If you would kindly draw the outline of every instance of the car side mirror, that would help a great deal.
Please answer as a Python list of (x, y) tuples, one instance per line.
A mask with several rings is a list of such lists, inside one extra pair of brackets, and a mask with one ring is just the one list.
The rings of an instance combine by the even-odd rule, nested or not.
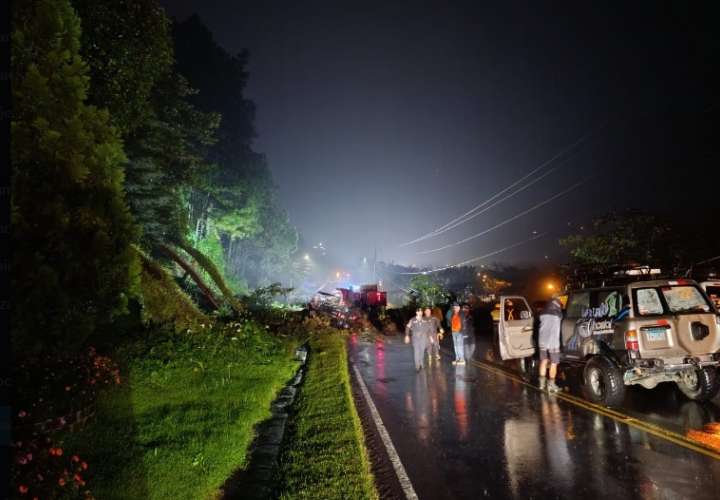
[(525, 320), (530, 318), (530, 312), (528, 311), (521, 311), (520, 316), (521, 319)]

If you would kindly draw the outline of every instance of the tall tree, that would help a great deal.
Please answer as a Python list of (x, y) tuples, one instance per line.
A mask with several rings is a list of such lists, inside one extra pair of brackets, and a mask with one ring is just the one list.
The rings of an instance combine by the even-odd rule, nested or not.
[(172, 43), (169, 32), (170, 23), (163, 9), (157, 0), (71, 0), (82, 21), (81, 55), (88, 64), (91, 83), (89, 94), (90, 102), (108, 109), (113, 122), (126, 137), (151, 118), (151, 108), (147, 105), (154, 91), (157, 82), (167, 77), (172, 67), (173, 61)]
[(297, 233), (289, 223), (287, 215), (278, 210), (274, 197), (275, 189), (269, 169), (263, 156), (253, 150), (255, 109), (253, 103), (244, 96), (248, 75), (246, 68), (248, 57), (247, 51), (232, 56), (215, 42), (210, 32), (196, 15), (174, 26), (175, 47), (179, 70), (199, 92), (191, 97), (191, 102), (204, 112), (220, 112), (222, 119), (217, 134), (218, 140), (209, 150), (209, 157), (215, 166), (209, 172), (202, 187), (192, 190), (189, 201), (191, 206), (192, 241), (197, 245), (207, 246), (207, 241), (219, 242), (223, 248), (223, 264), (215, 263), (232, 273), (237, 282), (258, 286), (266, 285), (280, 277), (280, 269), (290, 270), (290, 255), (297, 244)]
[(12, 58), (13, 117), (12, 122), (12, 234), (13, 240), (12, 283), (17, 295), (13, 304), (14, 330), (18, 344), (39, 347), (44, 343), (80, 343), (100, 324), (125, 311), (128, 297), (136, 292), (139, 264), (131, 245), (137, 233), (123, 195), (123, 163), (125, 159), (119, 133), (110, 123), (108, 112), (86, 104), (88, 89), (88, 69), (80, 54), (80, 21), (68, 0), (24, 0), (15, 3), (13, 11)]

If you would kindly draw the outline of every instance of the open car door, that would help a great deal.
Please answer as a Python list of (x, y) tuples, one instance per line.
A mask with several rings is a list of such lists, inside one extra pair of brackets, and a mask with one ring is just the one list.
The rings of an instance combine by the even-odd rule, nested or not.
[(532, 312), (525, 298), (521, 296), (500, 296), (500, 315), (498, 327), (498, 335), (500, 356), (503, 360), (523, 358), (531, 356), (536, 352), (533, 340), (533, 317)]

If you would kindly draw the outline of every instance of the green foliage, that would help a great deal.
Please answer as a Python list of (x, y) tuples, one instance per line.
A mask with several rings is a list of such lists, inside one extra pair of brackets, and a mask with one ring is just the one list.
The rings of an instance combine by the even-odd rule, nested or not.
[(224, 278), (211, 259), (206, 256), (201, 252), (194, 248), (186, 242), (181, 242), (179, 245), (184, 251), (190, 255), (211, 278), (215, 284), (222, 293), (225, 299), (236, 311), (240, 311), (241, 307), (239, 303), (235, 298), (233, 293), (225, 282)]
[(288, 295), (294, 289), (290, 288), (286, 288), (282, 287), (281, 283), (272, 283), (271, 285), (264, 287), (258, 287), (248, 296), (247, 300), (251, 308), (256, 309), (261, 309), (271, 307), (276, 298)]
[(186, 294), (179, 287), (173, 278), (157, 263), (138, 251), (142, 264), (141, 281), (143, 316), (145, 321), (154, 325), (169, 326), (178, 332), (194, 328), (203, 323), (207, 323), (208, 319), (202, 314)]
[(440, 283), (436, 281), (428, 275), (417, 275), (412, 278), (409, 285), (410, 290), (409, 295), (411, 301), (413, 305), (426, 306), (434, 306), (440, 304), (446, 303), (449, 297), (449, 294)]
[(12, 59), (13, 116), (12, 123), (12, 235), (13, 239), (12, 284), (16, 294), (13, 306), (13, 326), (18, 346), (41, 347), (45, 344), (78, 345), (98, 326), (126, 311), (128, 297), (137, 292), (139, 265), (131, 248), (137, 233), (123, 195), (123, 164), (125, 157), (118, 133), (109, 123), (108, 113), (85, 103), (88, 90), (88, 70), (80, 55), (80, 21), (67, 0), (19, 1), (13, 10)]
[(157, 81), (167, 76), (173, 63), (172, 44), (169, 33), (169, 22), (162, 7), (156, 0), (71, 0), (82, 21), (82, 57), (89, 64), (91, 78), (90, 102), (109, 110), (112, 121), (125, 136), (150, 119), (152, 110), (148, 103)]
[(293, 339), (282, 340), (268, 334), (262, 325), (250, 321), (224, 324), (206, 324), (197, 331), (177, 335), (155, 330), (125, 346), (118, 353), (124, 385), (108, 391), (100, 398), (95, 419), (80, 432), (67, 435), (64, 445), (66, 451), (82, 455), (91, 465), (86, 478), (95, 498), (190, 499), (214, 498), (223, 482), (237, 469), (246, 465), (247, 451), (254, 437), (253, 426), (270, 416), (270, 404), (279, 390), (292, 376), (298, 364), (292, 359), (296, 343)]
[(568, 249), (573, 264), (580, 266), (637, 265), (655, 265), (659, 263), (675, 264), (678, 260), (678, 252), (681, 233), (665, 219), (659, 216), (635, 211), (628, 211), (619, 213), (611, 213), (595, 218), (589, 231), (568, 236), (560, 240), (560, 244)]
[(128, 200), (134, 216), (143, 228), (142, 242), (145, 249), (151, 249), (161, 243), (175, 243), (183, 240), (188, 231), (187, 193), (204, 183), (203, 176), (211, 167), (205, 158), (206, 150), (215, 140), (214, 135), (220, 120), (219, 114), (198, 112), (186, 99), (194, 92), (188, 85), (186, 80), (177, 74), (170, 74), (158, 83), (149, 108), (153, 111), (149, 120), (139, 128), (138, 134), (129, 140), (127, 149), (130, 159), (127, 169), (126, 187), (128, 194)]
[(297, 412), (289, 424), (287, 442), (281, 452), (278, 491), (280, 499), (333, 499), (337, 498), (370, 499), (378, 498), (370, 468), (362, 427), (353, 402), (344, 336), (336, 330), (328, 329), (312, 336), (310, 342), (309, 366), (296, 404)]
[(290, 224), (286, 214), (277, 207), (271, 173), (263, 156), (253, 151), (255, 109), (253, 103), (244, 97), (247, 80), (247, 52), (232, 56), (215, 42), (210, 31), (194, 16), (174, 26), (174, 32), (178, 69), (199, 92), (190, 96), (190, 101), (206, 113), (222, 112), (222, 120), (217, 131), (218, 141), (208, 149), (208, 157), (214, 164), (204, 177), (202, 185), (194, 187), (188, 197), (194, 245), (199, 248), (202, 240), (218, 237), (224, 248), (222, 266), (217, 258), (213, 258), (216, 268), (223, 269), (235, 280), (253, 286), (264, 286), (289, 275), (291, 264), (290, 256), (297, 246), (297, 232)]

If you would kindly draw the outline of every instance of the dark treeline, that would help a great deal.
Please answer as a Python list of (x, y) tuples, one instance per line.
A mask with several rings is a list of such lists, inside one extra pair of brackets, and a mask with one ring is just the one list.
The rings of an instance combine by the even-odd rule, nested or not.
[(275, 188), (265, 157), (253, 149), (255, 108), (246, 95), (248, 53), (230, 54), (215, 42), (211, 33), (196, 16), (173, 24), (155, 0), (24, 0), (15, 3), (13, 12), (12, 233), (14, 248), (12, 280), (17, 299), (13, 307), (13, 328), (19, 345), (37, 347), (81, 343), (94, 332), (134, 309), (147, 321), (172, 324), (180, 330), (203, 316), (197, 305), (228, 310), (239, 308), (237, 296), (292, 275), (291, 258), (299, 237), (275, 199)]

